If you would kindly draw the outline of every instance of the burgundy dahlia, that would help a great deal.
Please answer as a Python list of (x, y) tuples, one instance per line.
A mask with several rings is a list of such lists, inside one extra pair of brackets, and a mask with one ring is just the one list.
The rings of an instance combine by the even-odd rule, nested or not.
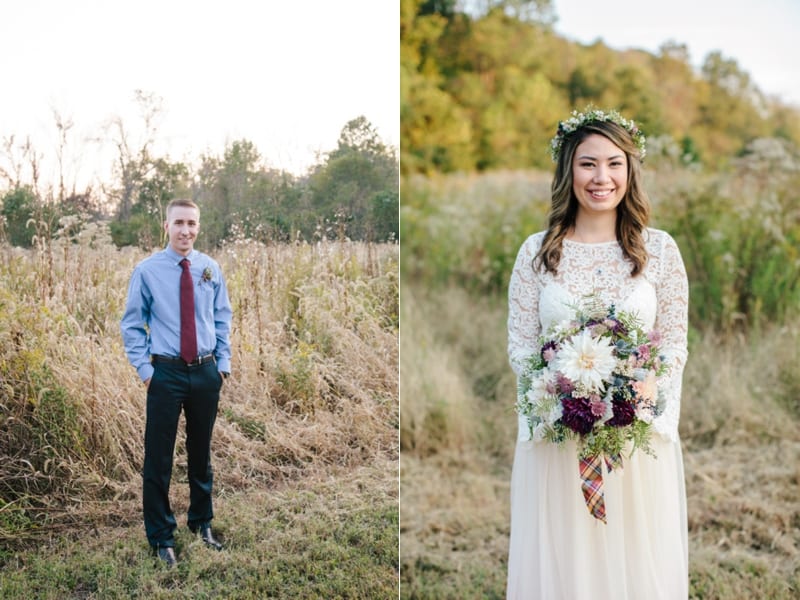
[(610, 426), (623, 427), (632, 423), (635, 415), (635, 410), (633, 404), (625, 400), (618, 400), (616, 399), (612, 401), (613, 417), (606, 423)]
[(580, 435), (584, 435), (589, 433), (598, 417), (593, 414), (591, 407), (591, 401), (587, 398), (570, 398), (562, 399), (563, 413), (561, 420), (565, 425)]

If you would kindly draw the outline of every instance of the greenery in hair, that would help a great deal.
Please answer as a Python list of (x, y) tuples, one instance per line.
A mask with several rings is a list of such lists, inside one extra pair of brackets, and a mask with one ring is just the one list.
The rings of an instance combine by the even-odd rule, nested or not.
[(587, 109), (583, 112), (573, 111), (572, 116), (566, 120), (559, 122), (556, 135), (552, 139), (550, 145), (551, 157), (556, 163), (565, 138), (582, 127), (592, 122), (614, 122), (628, 131), (639, 151), (640, 159), (644, 159), (646, 152), (646, 138), (633, 120), (626, 119), (618, 112), (614, 110), (605, 111), (597, 109)]

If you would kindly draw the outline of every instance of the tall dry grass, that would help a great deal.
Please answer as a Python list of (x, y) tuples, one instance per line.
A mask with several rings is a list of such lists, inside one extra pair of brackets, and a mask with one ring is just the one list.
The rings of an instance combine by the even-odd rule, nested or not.
[[(255, 487), (275, 488), (303, 477), (344, 477), (350, 471), (369, 464), (384, 472), (386, 463), (397, 458), (398, 400), (398, 245), (343, 242), (268, 246), (239, 238), (213, 254), (225, 273), (235, 314), (232, 331), (233, 375), (224, 386), (213, 444), (216, 494), (223, 495)], [(144, 389), (124, 353), (119, 328), (130, 272), (146, 254), (130, 248), (118, 250), (111, 244), (106, 228), (91, 225), (28, 251), (0, 246), (0, 541), (8, 544), (82, 523), (139, 521), (140, 466), (143, 457)], [(178, 479), (185, 474), (185, 452), (180, 433), (176, 459)], [(396, 472), (385, 472), (384, 489), (389, 496), (396, 494)], [(181, 499), (185, 486), (175, 485), (174, 493)]]
[(508, 537), (508, 484), (516, 422), (512, 402), (505, 401), (516, 386), (502, 350), (499, 306), (495, 302), (475, 300), (461, 288), (434, 291), (404, 283), (402, 288), (401, 385), (401, 509), (400, 514), (401, 598), (501, 598)]
[[(401, 562), (403, 598), (503, 598), (509, 519), (508, 492), (517, 424), (513, 406), (516, 384), (506, 358), (505, 305), (502, 298), (477, 298), (456, 287), (433, 292), (403, 283), (403, 328), (401, 362)], [(759, 336), (724, 338), (712, 331), (693, 333), (685, 376), (680, 430), (684, 451), (688, 499), (692, 598), (718, 599), (761, 598), (794, 598), (800, 588), (800, 505), (797, 501), (800, 458), (800, 376), (797, 372), (800, 324), (765, 329)]]

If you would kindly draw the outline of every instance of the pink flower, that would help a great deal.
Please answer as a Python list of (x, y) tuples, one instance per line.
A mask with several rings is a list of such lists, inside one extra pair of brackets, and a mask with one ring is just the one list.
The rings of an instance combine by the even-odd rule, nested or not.
[(655, 373), (649, 370), (643, 381), (634, 381), (631, 385), (638, 399), (647, 402), (651, 402), (655, 400), (657, 395), (657, 381)]
[(574, 390), (574, 386), (572, 382), (565, 376), (561, 373), (557, 371), (556, 376), (557, 385), (561, 392), (569, 394)]
[(650, 342), (655, 345), (659, 345), (662, 341), (662, 337), (659, 331), (654, 330), (646, 334)]
[(556, 354), (558, 347), (555, 341), (550, 340), (544, 344), (541, 350), (541, 356), (544, 361), (549, 364), (556, 356)]
[(593, 394), (589, 397), (591, 413), (595, 416), (598, 417), (602, 417), (606, 410), (606, 405), (599, 395)]

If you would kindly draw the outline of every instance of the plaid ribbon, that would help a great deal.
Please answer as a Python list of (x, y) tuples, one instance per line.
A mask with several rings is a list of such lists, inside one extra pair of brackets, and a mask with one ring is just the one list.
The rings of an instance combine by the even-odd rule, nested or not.
[(618, 454), (610, 456), (593, 455), (579, 460), (579, 468), (581, 479), (581, 487), (586, 505), (591, 515), (604, 523), (607, 523), (603, 490), (602, 463), (604, 458), (609, 473), (614, 468), (622, 467), (622, 457)]

